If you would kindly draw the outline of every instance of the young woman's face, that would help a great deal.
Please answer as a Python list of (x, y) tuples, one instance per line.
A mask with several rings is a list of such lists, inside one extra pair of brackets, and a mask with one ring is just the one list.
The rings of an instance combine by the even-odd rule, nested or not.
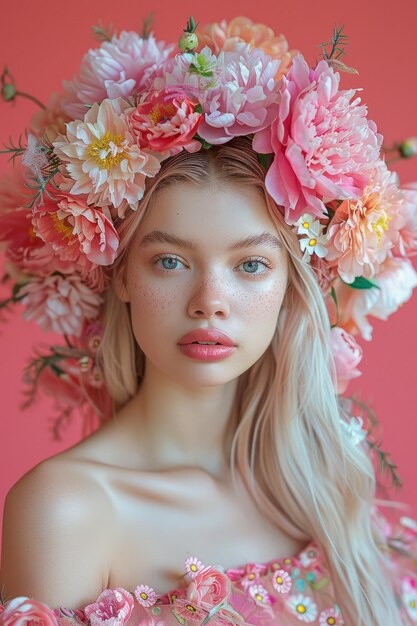
[[(263, 354), (271, 342), (286, 289), (288, 272), (286, 252), (262, 197), (254, 190), (225, 185), (209, 188), (180, 183), (159, 192), (152, 207), (136, 231), (127, 259), (125, 300), (130, 301), (133, 332), (148, 361), (165, 376), (187, 387), (222, 385), (237, 377), (253, 365)], [(234, 345), (231, 349), (206, 347), (180, 347), (179, 343), (185, 335), (197, 329), (215, 329), (227, 334)], [(240, 240), (254, 239), (250, 245)]]

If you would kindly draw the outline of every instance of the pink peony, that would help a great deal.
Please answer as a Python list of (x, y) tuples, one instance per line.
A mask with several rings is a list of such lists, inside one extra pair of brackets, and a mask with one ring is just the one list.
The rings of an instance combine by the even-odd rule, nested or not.
[(208, 566), (200, 570), (190, 584), (187, 590), (187, 597), (190, 602), (204, 609), (209, 610), (228, 600), (231, 592), (231, 581), (226, 574), (212, 566)]
[(372, 340), (372, 327), (367, 318), (370, 315), (385, 320), (410, 298), (414, 289), (417, 285), (417, 273), (408, 259), (388, 257), (382, 266), (375, 280), (380, 289), (353, 289), (339, 281), (335, 283), (336, 294), (339, 306), (340, 317), (339, 321), (341, 326), (353, 334), (359, 333), (366, 341)]
[(102, 302), (102, 298), (87, 287), (83, 282), (80, 276), (76, 274), (65, 276), (58, 274), (54, 274), (45, 278), (39, 277), (34, 278), (19, 290), (18, 297), (23, 296), (22, 303), (25, 308), (23, 317), (28, 320), (34, 319), (44, 330), (64, 334), (80, 336), (85, 321), (95, 319), (98, 315)]
[(90, 270), (91, 263), (99, 265), (109, 265), (113, 263), (119, 243), (119, 239), (112, 222), (99, 210), (92, 206), (88, 206), (83, 198), (78, 198), (64, 192), (55, 193), (55, 200), (47, 199), (43, 205), (37, 208), (34, 212), (32, 221), (38, 236), (52, 247), (55, 252), (62, 258), (76, 262)]
[(1, 608), (0, 615), (0, 626), (31, 626), (38, 624), (41, 626), (59, 626), (59, 622), (53, 611), (45, 604), (35, 600), (24, 596), (20, 596), (7, 601)]
[(184, 149), (190, 152), (197, 152), (201, 147), (201, 142), (193, 139), (203, 118), (200, 113), (195, 112), (195, 105), (187, 96), (179, 97), (171, 96), (166, 93), (159, 93), (155, 92), (138, 105), (131, 115), (129, 121), (132, 134), (137, 138), (137, 142), (140, 147), (162, 152), (168, 152), (170, 157)]
[(391, 252), (395, 256), (414, 256), (417, 252), (417, 182), (405, 184), (401, 189), (402, 195), (402, 201), (399, 207), (398, 230), (398, 239)]
[(398, 187), (396, 174), (387, 170), (386, 166), (381, 162), (380, 166), (371, 172), (370, 180), (361, 197), (356, 201), (345, 201), (340, 204), (328, 228), (327, 235), (329, 239), (326, 260), (335, 262), (330, 265), (337, 265), (338, 273), (345, 282), (352, 283), (357, 276), (371, 278), (377, 274), (380, 266), (393, 246), (398, 237), (398, 215), (403, 199), (401, 192)]
[(88, 194), (87, 204), (95, 204), (102, 208), (112, 204), (118, 209), (126, 199), (132, 209), (136, 209), (144, 191), (146, 177), (156, 175), (160, 168), (160, 161), (153, 153), (141, 151), (130, 131), (125, 112), (130, 105), (120, 98), (116, 100), (105, 100), (100, 104), (95, 104), (87, 113), (83, 121), (76, 121), (68, 123), (66, 136), (59, 136), (53, 145), (57, 154), (66, 164), (67, 173), (74, 182), (70, 188), (65, 190), (74, 195)]
[(128, 97), (135, 91), (141, 92), (145, 89), (155, 70), (166, 60), (173, 49), (173, 45), (167, 47), (163, 41), (157, 42), (152, 34), (146, 39), (141, 38), (138, 33), (122, 31), (119, 36), (114, 35), (111, 40), (103, 42), (98, 49), (90, 49), (84, 56), (80, 70), (79, 76), (74, 77), (72, 82), (64, 81), (64, 93), (61, 106), (65, 113), (73, 119), (83, 119), (87, 110), (86, 105), (90, 105), (108, 98)]
[(114, 589), (105, 589), (99, 596), (96, 602), (86, 606), (84, 609), (86, 616), (91, 622), (91, 626), (122, 626), (127, 622), (131, 615), (134, 607), (134, 600), (131, 594), (123, 588), (118, 588)]
[(274, 153), (275, 157), (267, 173), (266, 180), (267, 190), (276, 202), (284, 207), (286, 222), (294, 224), (303, 212), (309, 211), (319, 218), (326, 216), (325, 201), (336, 199), (359, 198), (369, 178), (368, 171), (377, 161), (382, 138), (376, 131), (376, 124), (366, 119), (366, 107), (359, 104), (359, 97), (352, 101), (355, 90), (339, 91), (340, 74), (334, 72), (326, 61), (320, 61), (315, 69), (310, 69), (302, 55), (298, 54), (293, 60), (293, 64), (287, 77), (283, 77), (280, 93), (279, 113), (272, 126), (255, 135), (253, 143), (254, 149), (260, 153)]
[(251, 50), (247, 49), (239, 52), (222, 52), (219, 56), (219, 63), (226, 64), (216, 87), (207, 92), (205, 101), (201, 104), (205, 115), (198, 132), (201, 137), (211, 144), (223, 144), (234, 137), (257, 132), (270, 125), (277, 116), (279, 104), (278, 85), (274, 78), (280, 64), (280, 60), (273, 60), (260, 50), (256, 49)]
[(363, 353), (361, 346), (356, 341), (353, 336), (343, 329), (339, 327), (333, 327), (331, 330), (331, 348), (336, 369), (337, 381), (337, 393), (342, 394), (346, 391), (349, 381), (361, 375), (361, 373), (356, 367), (362, 359)]

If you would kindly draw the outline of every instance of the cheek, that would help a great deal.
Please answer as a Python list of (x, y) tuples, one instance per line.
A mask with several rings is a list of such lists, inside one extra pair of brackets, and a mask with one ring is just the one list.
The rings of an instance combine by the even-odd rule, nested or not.
[(137, 281), (129, 291), (130, 295), (132, 317), (135, 319), (143, 319), (150, 318), (154, 319), (164, 317), (174, 310), (174, 306), (178, 306), (178, 290), (174, 288), (163, 287), (156, 285), (154, 281), (152, 284), (144, 282)]
[(245, 315), (248, 321), (259, 324), (262, 321), (266, 322), (269, 321), (275, 323), (279, 313), (286, 289), (286, 278), (280, 278), (272, 282), (263, 289), (252, 291), (248, 294), (247, 290), (244, 294), (238, 296), (236, 303), (241, 310), (245, 311)]

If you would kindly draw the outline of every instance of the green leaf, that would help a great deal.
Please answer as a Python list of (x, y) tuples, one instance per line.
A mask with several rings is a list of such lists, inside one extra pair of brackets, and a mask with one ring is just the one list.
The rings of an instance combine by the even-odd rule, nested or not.
[(373, 281), (364, 277), (356, 277), (354, 281), (351, 283), (346, 283), (345, 281), (341, 281), (343, 282), (350, 287), (354, 289), (368, 289), (375, 288), (380, 289), (380, 287)]
[(199, 103), (197, 104), (196, 104), (194, 108), (194, 112), (203, 114), (203, 109), (201, 104)]
[(321, 580), (316, 583), (317, 582), (309, 582), (310, 587), (311, 587), (315, 590), (319, 590), (326, 586), (329, 582), (329, 579), (325, 577), (324, 576)]
[(268, 170), (269, 167), (274, 157), (274, 153), (263, 154), (257, 153), (257, 157), (258, 161), (262, 167), (263, 169)]

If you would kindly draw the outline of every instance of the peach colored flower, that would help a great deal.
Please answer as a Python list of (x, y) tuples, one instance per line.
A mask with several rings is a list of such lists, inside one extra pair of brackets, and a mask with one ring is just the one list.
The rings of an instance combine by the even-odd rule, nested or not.
[(393, 218), (397, 216), (402, 202), (402, 194), (397, 185), (396, 174), (388, 170), (382, 162), (380, 166), (372, 171), (370, 180), (359, 200), (346, 200), (340, 204), (329, 226), (327, 233), (329, 240), (326, 258), (333, 265), (337, 265), (339, 274), (345, 282), (352, 283), (357, 276), (371, 278), (377, 274), (380, 266), (387, 256), (388, 251), (393, 247), (398, 237), (398, 232), (395, 223), (391, 224)]
[(91, 621), (91, 626), (122, 626), (127, 622), (131, 615), (134, 607), (134, 600), (131, 594), (123, 588), (118, 588), (114, 589), (105, 589), (99, 596), (96, 602), (86, 606), (84, 610), (87, 618)]
[(310, 69), (302, 55), (298, 54), (294, 59), (287, 77), (283, 77), (280, 89), (280, 102), (278, 116), (269, 127), (255, 134), (253, 146), (257, 153), (274, 153), (275, 157), (268, 170), (265, 181), (267, 190), (274, 200), (285, 209), (285, 218), (288, 224), (293, 224), (305, 211), (320, 218), (327, 215), (324, 200), (359, 198), (369, 179), (369, 172), (378, 159), (382, 137), (377, 133), (375, 124), (366, 118), (366, 107), (359, 104), (359, 99), (352, 100), (356, 90), (339, 90), (340, 75), (332, 69), (326, 61), (320, 61), (314, 69)]
[(95, 204), (102, 208), (111, 204), (118, 208), (125, 199), (135, 211), (144, 192), (146, 177), (156, 175), (160, 168), (160, 161), (153, 153), (141, 151), (130, 131), (126, 117), (129, 104), (119, 97), (115, 100), (106, 99), (100, 105), (95, 103), (87, 113), (83, 121), (70, 122), (67, 126), (67, 133), (58, 137), (54, 143), (55, 151), (66, 165), (66, 172), (74, 182), (70, 189), (64, 189), (74, 195), (87, 195), (87, 204)]
[(32, 220), (36, 233), (42, 240), (51, 245), (53, 249), (61, 258), (76, 262), (87, 269), (91, 268), (92, 263), (99, 265), (109, 265), (113, 263), (119, 243), (119, 239), (112, 222), (98, 209), (93, 206), (88, 206), (84, 199), (80, 197), (76, 197), (61, 191), (55, 194), (54, 200), (47, 198), (43, 205), (34, 210)]
[(337, 393), (342, 394), (346, 391), (349, 381), (361, 375), (361, 372), (356, 368), (362, 359), (363, 353), (361, 346), (356, 341), (353, 336), (343, 329), (336, 326), (331, 329), (331, 337), (330, 335), (331, 348), (336, 369), (337, 381)]
[(84, 55), (79, 75), (74, 77), (73, 81), (64, 81), (63, 110), (73, 119), (83, 119), (86, 111), (86, 106), (101, 102), (107, 98), (127, 97), (135, 91), (142, 93), (156, 70), (166, 61), (174, 46), (166, 46), (163, 41), (157, 41), (152, 33), (147, 39), (142, 38), (139, 34), (133, 31), (122, 31), (119, 36), (114, 35), (111, 40), (103, 42), (98, 49), (91, 49)]
[(288, 51), (288, 42), (283, 34), (276, 35), (271, 28), (261, 23), (255, 23), (249, 18), (242, 16), (234, 17), (228, 24), (225, 19), (218, 23), (208, 24), (197, 28), (196, 31), (199, 43), (198, 51), (207, 44), (216, 54), (223, 50), (235, 50), (240, 48), (242, 43), (247, 43), (252, 48), (258, 48), (262, 50), (271, 57), (282, 61), (274, 80), (277, 80), (289, 70), (291, 60), (297, 52), (296, 50)]
[(339, 325), (354, 335), (359, 334), (367, 341), (372, 340), (372, 327), (368, 319), (369, 315), (385, 320), (410, 298), (414, 289), (417, 285), (417, 274), (409, 259), (388, 257), (381, 267), (375, 281), (380, 289), (373, 288), (369, 289), (353, 289), (340, 281), (335, 282), (335, 289), (340, 312)]
[(193, 139), (204, 116), (194, 111), (196, 105), (186, 96), (176, 97), (165, 92), (154, 92), (138, 105), (129, 118), (129, 122), (132, 133), (136, 138), (140, 148), (149, 148), (154, 151), (167, 152), (170, 157), (184, 149), (190, 152), (195, 152), (201, 149), (201, 142)]
[(187, 598), (191, 603), (203, 608), (209, 610), (224, 602), (228, 599), (231, 592), (231, 581), (226, 574), (216, 568), (211, 566), (207, 566), (199, 571), (191, 582), (187, 590)]
[(0, 615), (0, 626), (7, 626), (33, 626), (37, 623), (40, 626), (59, 626), (59, 623), (51, 608), (45, 604), (30, 598), (24, 596), (20, 596), (7, 601), (2, 608)]
[(28, 320), (35, 320), (44, 330), (64, 334), (80, 336), (85, 321), (92, 320), (98, 316), (102, 302), (102, 298), (87, 287), (83, 282), (80, 276), (76, 274), (66, 275), (54, 274), (46, 277), (35, 277), (18, 291), (18, 295), (23, 296), (22, 303), (25, 308), (22, 316)]

